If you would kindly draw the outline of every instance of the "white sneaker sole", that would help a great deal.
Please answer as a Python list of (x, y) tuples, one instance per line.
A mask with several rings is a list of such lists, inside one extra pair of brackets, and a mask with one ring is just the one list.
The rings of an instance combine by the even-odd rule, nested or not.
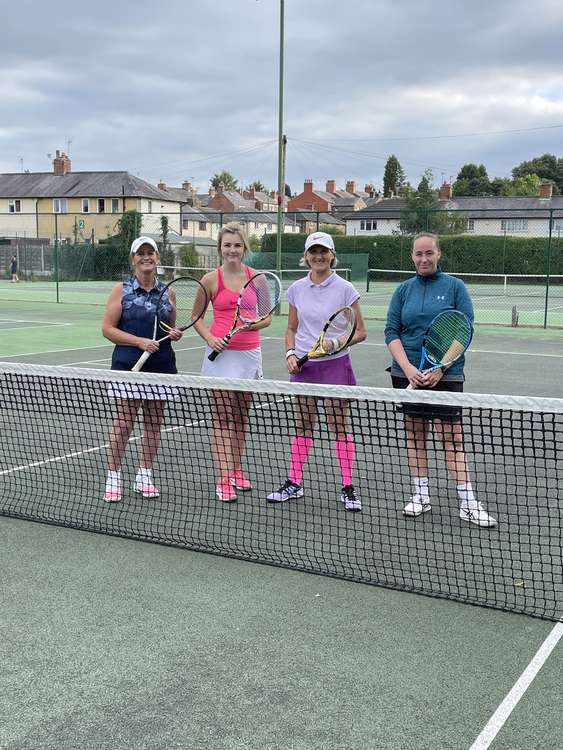
[(402, 512), (404, 516), (409, 517), (415, 518), (427, 512), (431, 511), (432, 507), (431, 504), (419, 504), (416, 508), (408, 509), (405, 507)]

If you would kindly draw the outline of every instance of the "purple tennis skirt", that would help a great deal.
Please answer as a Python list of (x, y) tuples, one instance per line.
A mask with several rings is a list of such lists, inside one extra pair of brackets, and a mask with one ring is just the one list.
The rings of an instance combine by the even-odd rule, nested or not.
[(356, 379), (349, 354), (340, 357), (334, 358), (329, 357), (324, 359), (312, 360), (308, 360), (302, 367), (299, 373), (294, 375), (290, 375), (290, 382), (301, 382), (315, 384), (356, 385)]

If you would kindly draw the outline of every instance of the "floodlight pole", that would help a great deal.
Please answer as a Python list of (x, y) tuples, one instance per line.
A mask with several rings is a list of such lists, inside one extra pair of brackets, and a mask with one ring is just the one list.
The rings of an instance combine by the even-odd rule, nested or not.
[(278, 190), (276, 254), (276, 268), (278, 275), (281, 273), (282, 255), (283, 216), (285, 185), (285, 137), (283, 134), (283, 95), (284, 73), (284, 0), (280, 0), (280, 30), (279, 53), (279, 93), (278, 102), (279, 116), (278, 139)]

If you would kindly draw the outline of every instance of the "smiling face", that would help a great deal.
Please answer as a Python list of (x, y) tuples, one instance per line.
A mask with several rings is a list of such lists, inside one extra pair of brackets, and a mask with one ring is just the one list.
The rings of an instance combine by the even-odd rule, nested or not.
[(314, 271), (319, 272), (330, 270), (334, 255), (330, 249), (320, 245), (313, 245), (305, 252), (305, 259), (308, 266)]
[(414, 243), (411, 256), (418, 274), (424, 276), (436, 273), (441, 253), (437, 246), (434, 238), (429, 236), (423, 236), (417, 238)]
[(160, 256), (149, 243), (140, 246), (132, 256), (132, 262), (136, 272), (139, 273), (146, 274), (150, 272), (155, 273), (158, 262)]
[(229, 232), (224, 234), (221, 240), (220, 253), (223, 261), (231, 263), (236, 262), (241, 262), (245, 253), (245, 245), (242, 238), (236, 233), (231, 233)]

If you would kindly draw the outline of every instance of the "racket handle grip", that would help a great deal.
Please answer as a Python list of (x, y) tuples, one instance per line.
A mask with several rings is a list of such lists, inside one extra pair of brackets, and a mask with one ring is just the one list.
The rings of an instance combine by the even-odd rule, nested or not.
[(309, 357), (307, 354), (298, 359), (297, 364), (298, 367), (300, 368), (308, 361)]
[(134, 372), (139, 372), (151, 354), (151, 352), (145, 351), (141, 356), (133, 367), (131, 371)]
[(220, 352), (214, 350), (208, 355), (208, 359), (209, 361), (213, 361), (216, 359)]

